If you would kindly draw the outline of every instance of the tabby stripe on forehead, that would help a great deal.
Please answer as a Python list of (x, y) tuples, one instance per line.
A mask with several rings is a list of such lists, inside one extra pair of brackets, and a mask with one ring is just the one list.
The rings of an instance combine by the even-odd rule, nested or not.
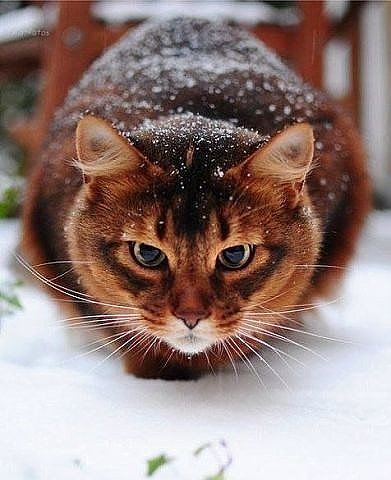
[(234, 282), (233, 288), (238, 290), (242, 297), (246, 299), (250, 297), (253, 293), (259, 289), (263, 282), (274, 273), (285, 254), (286, 248), (283, 246), (268, 246), (271, 253), (270, 257), (267, 263), (254, 271), (246, 277)]
[(126, 266), (118, 262), (115, 257), (115, 251), (119, 248), (119, 244), (107, 244), (102, 242), (99, 248), (104, 262), (110, 269), (112, 273), (116, 275), (116, 277), (122, 280), (123, 286), (133, 294), (136, 295), (142, 291), (151, 287), (152, 286), (152, 282), (132, 270), (126, 264)]
[(228, 222), (218, 211), (217, 213), (217, 217), (220, 227), (220, 239), (223, 241), (227, 239), (229, 235), (230, 231), (230, 227)]
[(167, 225), (166, 226), (167, 211), (164, 211), (159, 217), (156, 223), (155, 230), (156, 230), (156, 234), (158, 239), (161, 240), (163, 239), (166, 233)]

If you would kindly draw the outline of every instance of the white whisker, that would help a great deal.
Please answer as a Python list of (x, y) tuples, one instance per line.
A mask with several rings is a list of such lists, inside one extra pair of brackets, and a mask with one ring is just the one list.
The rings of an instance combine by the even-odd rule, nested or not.
[(59, 260), (57, 261), (51, 261), (33, 265), (30, 266), (33, 268), (51, 265), (58, 264), (92, 264), (97, 262), (89, 261), (67, 260)]
[(216, 376), (216, 374), (215, 370), (214, 370), (209, 358), (207, 351), (204, 351), (203, 354), (204, 354), (208, 364), (208, 366), (214, 376)]
[(140, 365), (143, 363), (148, 353), (153, 347), (157, 342), (159, 340), (158, 337), (152, 337), (150, 341), (150, 345), (146, 349), (140, 361)]
[(130, 332), (121, 332), (121, 333), (113, 335), (112, 338), (113, 336), (117, 337), (115, 338), (109, 342), (107, 342), (93, 349), (86, 352), (83, 352), (77, 355), (63, 361), (65, 362), (62, 363), (67, 363), (72, 361), (86, 356), (90, 354), (100, 350), (117, 341), (130, 334), (128, 333)]
[(107, 361), (107, 360), (113, 356), (124, 347), (132, 341), (134, 337), (131, 337), (123, 342), (122, 344), (109, 354), (95, 365), (89, 372), (90, 373), (94, 372), (97, 368)]
[(81, 300), (84, 302), (104, 306), (115, 308), (120, 308), (134, 310), (137, 308), (128, 306), (112, 304), (101, 302), (88, 298), (84, 298), (81, 296), (87, 297), (91, 297), (88, 295), (80, 292), (76, 292), (71, 289), (55, 284), (51, 282), (38, 272), (33, 269), (18, 255), (16, 255), (16, 259), (33, 275), (42, 282), (51, 288), (61, 293), (77, 300)]
[(295, 267), (310, 268), (331, 268), (343, 270), (348, 270), (349, 268), (350, 267), (336, 265), (318, 264), (296, 264)]
[(124, 320), (120, 322), (118, 321), (113, 321), (104, 323), (96, 324), (90, 324), (90, 322), (84, 323), (86, 324), (77, 324), (68, 326), (64, 326), (54, 327), (57, 328), (65, 328), (68, 330), (89, 330), (93, 331), (95, 330), (104, 329), (110, 327), (130, 326), (131, 322), (133, 325), (133, 322), (125, 321)]
[(235, 374), (235, 376), (238, 380), (238, 372), (234, 361), (230, 352), (225, 343), (225, 340), (221, 340), (221, 345), (227, 355), (229, 359)]
[(256, 350), (247, 342), (238, 335), (235, 337), (240, 341), (256, 355), (270, 370), (282, 383), (288, 390), (290, 389), (288, 385), (284, 379), (281, 376), (264, 358), (260, 353)]
[(302, 362), (295, 357), (280, 349), (257, 337), (255, 337), (247, 333), (240, 328), (239, 327), (238, 331), (241, 335), (253, 340), (259, 343), (259, 344), (269, 348), (275, 352), (278, 356), (288, 367), (292, 369), (291, 365), (289, 364), (283, 356), (285, 356), (290, 359), (296, 362), (303, 367), (307, 367), (307, 365)]
[(103, 319), (107, 318), (112, 319), (118, 318), (120, 319), (125, 318), (125, 319), (133, 317), (137, 317), (141, 316), (137, 313), (128, 312), (130, 313), (122, 314), (108, 314), (110, 313), (105, 314), (87, 315), (67, 318), (56, 321), (56, 323), (71, 323), (75, 320), (92, 319), (98, 319), (103, 318)]
[(63, 277), (67, 275), (69, 273), (74, 270), (74, 267), (72, 267), (68, 269), (64, 272), (49, 279), (47, 279), (51, 282), (53, 282), (53, 281)]
[(289, 343), (307, 351), (311, 353), (326, 362), (329, 361), (325, 357), (320, 354), (312, 349), (293, 340), (287, 337), (265, 329), (260, 328), (248, 323), (244, 323), (248, 328), (241, 326), (241, 328), (247, 330), (252, 333), (255, 331), (257, 331), (264, 335), (279, 339), (285, 342)]
[(117, 332), (117, 333), (107, 336), (98, 339), (88, 343), (82, 346), (81, 348), (87, 348), (93, 345), (100, 344), (101, 346), (103, 341), (104, 342), (112, 338), (118, 337), (122, 335), (125, 332)]
[(331, 337), (323, 336), (315, 333), (286, 326), (283, 325), (270, 323), (259, 320), (253, 320), (249, 318), (246, 318), (247, 322), (254, 322), (255, 325), (261, 324), (282, 329), (317, 338), (324, 340), (336, 342), (346, 344), (354, 344), (354, 342), (347, 340), (339, 339)]
[(176, 349), (172, 348), (165, 362), (161, 368), (160, 368), (159, 372), (161, 372), (165, 369), (175, 352), (175, 350)]
[[(16, 260), (34, 276), (48, 286), (52, 288), (56, 289), (61, 293), (66, 294), (66, 292), (70, 292), (78, 296), (81, 296), (80, 300), (84, 300), (83, 296), (84, 297), (91, 297), (85, 293), (76, 291), (52, 282), (39, 272), (31, 266), (20, 255), (16, 255)], [(68, 295), (71, 296), (73, 295)]]
[[(140, 337), (136, 343), (131, 345), (129, 348), (127, 348), (119, 358), (121, 358), (126, 355), (133, 351), (133, 353), (137, 353), (138, 351), (139, 350), (134, 351), (134, 349), (144, 342), (148, 337), (152, 336), (150, 333), (145, 330), (141, 330), (143, 331), (140, 331)], [(134, 339), (136, 336), (132, 338)]]
[[(338, 302), (342, 300), (344, 297), (343, 298), (342, 296), (326, 302), (324, 302), (317, 304), (308, 304), (312, 306), (307, 308), (303, 308), (286, 310), (277, 311), (259, 312), (253, 311), (249, 309), (243, 309), (242, 311), (246, 313), (246, 314), (255, 315), (263, 315), (267, 316), (279, 314), (294, 313), (295, 313), (312, 310), (316, 308), (327, 306)], [(259, 307), (262, 307), (262, 304), (260, 304)]]
[(233, 347), (242, 359), (246, 366), (249, 370), (251, 373), (255, 375), (258, 381), (263, 387), (266, 391), (268, 389), (267, 388), (264, 382), (253, 365), (251, 361), (235, 342), (233, 337), (231, 337), (227, 340), (231, 340), (234, 346), (235, 347)]

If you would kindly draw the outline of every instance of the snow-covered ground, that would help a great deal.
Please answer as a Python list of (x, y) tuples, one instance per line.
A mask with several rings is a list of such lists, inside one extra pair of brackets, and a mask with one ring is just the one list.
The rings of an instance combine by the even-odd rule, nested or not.
[[(268, 389), (263, 388), (245, 367), (241, 368), (237, 379), (231, 370), (193, 382), (169, 382), (137, 379), (122, 373), (120, 364), (111, 359), (99, 365), (105, 354), (98, 352), (81, 357), (83, 340), (71, 341), (59, 323), (62, 315), (45, 293), (28, 283), (19, 290), (25, 310), (3, 319), (0, 337), (0, 478), (6, 480), (137, 480), (145, 478), (146, 460), (163, 452), (178, 459), (162, 469), (152, 478), (202, 480), (218, 471), (218, 462), (210, 449), (195, 457), (191, 452), (206, 442), (226, 441), (233, 460), (226, 477), (232, 480), (264, 479), (391, 479), (391, 213), (377, 213), (372, 215), (356, 261), (349, 271), (340, 301), (326, 306), (306, 319), (307, 331), (344, 340), (348, 343), (324, 340), (304, 334), (297, 334), (289, 338), (317, 352), (323, 359), (308, 351), (288, 343), (278, 345), (305, 365), (289, 359), (290, 369), (278, 358), (268, 357), (290, 388), (285, 387), (273, 374), (253, 360)], [(2, 279), (21, 275), (10, 267), (11, 252), (16, 243), (18, 227), (16, 222), (5, 221), (0, 224), (0, 274)]]

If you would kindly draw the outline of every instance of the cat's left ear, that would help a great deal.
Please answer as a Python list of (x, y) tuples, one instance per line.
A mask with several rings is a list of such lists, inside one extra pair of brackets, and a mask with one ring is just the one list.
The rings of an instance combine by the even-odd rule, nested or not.
[(76, 147), (78, 159), (75, 164), (80, 168), (87, 179), (106, 178), (126, 173), (134, 174), (138, 173), (138, 168), (149, 163), (139, 150), (131, 144), (123, 137), (110, 125), (102, 119), (92, 116), (86, 116), (79, 121), (76, 131)]
[(287, 203), (292, 208), (296, 206), (302, 194), (306, 176), (310, 170), (314, 152), (314, 136), (312, 127), (308, 124), (301, 123), (289, 127), (284, 130), (271, 139), (267, 145), (262, 147), (253, 154), (245, 163), (246, 171), (250, 174), (249, 177), (262, 178), (269, 178), (278, 186), (284, 189)]

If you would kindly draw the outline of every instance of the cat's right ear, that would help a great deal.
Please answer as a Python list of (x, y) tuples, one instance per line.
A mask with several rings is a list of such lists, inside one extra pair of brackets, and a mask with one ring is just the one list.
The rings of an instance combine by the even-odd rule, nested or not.
[(295, 207), (299, 201), (303, 193), (304, 185), (306, 178), (311, 169), (314, 151), (314, 136), (312, 127), (309, 124), (301, 123), (287, 127), (281, 132), (277, 134), (265, 145), (260, 148), (246, 160), (244, 164), (235, 168), (247, 175), (245, 178), (249, 181), (253, 180), (255, 182), (259, 179), (269, 179), (273, 181), (273, 187), (283, 192), (288, 205)]
[(118, 175), (129, 173), (136, 173), (140, 166), (145, 165), (146, 161), (145, 157), (131, 144), (123, 137), (111, 126), (102, 119), (92, 116), (85, 116), (79, 121), (76, 131), (76, 144), (77, 158), (76, 165), (83, 173), (87, 180), (102, 177), (112, 177)]

